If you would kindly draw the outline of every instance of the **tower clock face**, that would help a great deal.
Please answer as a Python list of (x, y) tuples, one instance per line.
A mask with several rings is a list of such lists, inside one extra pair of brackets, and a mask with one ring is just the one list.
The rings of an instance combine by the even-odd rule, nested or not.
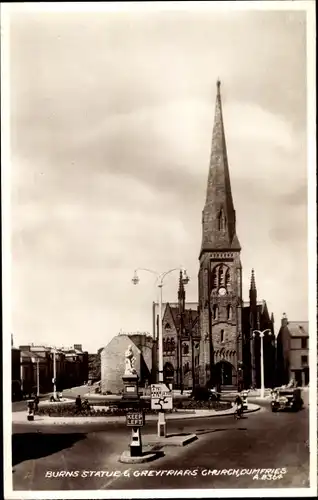
[(227, 295), (226, 294), (227, 292), (225, 288), (223, 287), (222, 287), (218, 290), (218, 294), (221, 296)]

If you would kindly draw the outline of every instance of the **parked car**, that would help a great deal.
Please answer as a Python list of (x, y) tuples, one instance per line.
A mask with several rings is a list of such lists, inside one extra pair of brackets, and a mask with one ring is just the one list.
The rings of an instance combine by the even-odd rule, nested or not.
[(271, 406), (272, 412), (276, 412), (282, 410), (287, 410), (298, 411), (302, 408), (304, 403), (301, 396), (302, 394), (300, 388), (285, 388), (287, 387), (281, 388), (275, 388), (272, 392), (272, 397)]

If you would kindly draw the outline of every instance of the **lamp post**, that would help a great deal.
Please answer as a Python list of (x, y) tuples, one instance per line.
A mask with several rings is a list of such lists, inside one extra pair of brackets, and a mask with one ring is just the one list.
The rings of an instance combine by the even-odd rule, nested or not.
[[(137, 273), (140, 271), (145, 271), (154, 274), (156, 278), (157, 285), (159, 289), (159, 314), (158, 355), (158, 381), (162, 383), (164, 382), (163, 361), (163, 340), (162, 317), (162, 289), (164, 280), (166, 276), (174, 271), (182, 271), (183, 279), (183, 283), (186, 284), (189, 282), (189, 278), (185, 269), (183, 268), (174, 268), (165, 272), (161, 273), (145, 268), (139, 268), (134, 271), (134, 275), (132, 279), (132, 283), (136, 286), (139, 282), (139, 278)], [(165, 416), (164, 411), (159, 411), (158, 420), (158, 437), (166, 437), (166, 427)]]
[(262, 331), (258, 330), (254, 330), (253, 333), (253, 337), (255, 337), (257, 333), (258, 334), (259, 334), (261, 341), (261, 353), (260, 351), (261, 357), (261, 398), (264, 398), (265, 389), (264, 384), (264, 337), (267, 332), (271, 335), (272, 333), (270, 329), (267, 329)]
[(56, 399), (56, 348), (54, 348), (53, 351), (53, 395), (55, 401)]
[(39, 389), (39, 359), (38, 357), (36, 362), (37, 366), (37, 397), (39, 397), (40, 390)]

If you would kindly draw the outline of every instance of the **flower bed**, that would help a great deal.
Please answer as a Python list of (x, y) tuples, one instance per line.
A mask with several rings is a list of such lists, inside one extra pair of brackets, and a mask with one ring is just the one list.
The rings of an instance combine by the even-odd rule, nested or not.
[(219, 411), (228, 409), (232, 406), (230, 402), (228, 401), (213, 401), (209, 400), (207, 401), (193, 400), (189, 400), (175, 401), (173, 406), (177, 409), (209, 409)]
[[(133, 410), (137, 408), (125, 401), (121, 401), (121, 404), (108, 402), (103, 402), (97, 402), (91, 405), (89, 409), (83, 408), (80, 410), (77, 409), (74, 402), (70, 403), (60, 403), (56, 405), (47, 405), (39, 406), (38, 414), (55, 417), (64, 417), (89, 416), (93, 417), (102, 416), (125, 416), (128, 410)], [(231, 408), (231, 403), (227, 402), (182, 400), (180, 401), (174, 401), (174, 409), (166, 411), (166, 413), (170, 413), (183, 410), (186, 412), (202, 409), (209, 409), (219, 411)], [(157, 414), (159, 411), (151, 409), (150, 401), (142, 401), (142, 407), (145, 414)]]

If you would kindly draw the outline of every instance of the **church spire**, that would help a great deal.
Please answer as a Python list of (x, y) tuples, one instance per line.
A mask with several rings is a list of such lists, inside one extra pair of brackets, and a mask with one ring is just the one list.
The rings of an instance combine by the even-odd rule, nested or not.
[(222, 250), (240, 250), (240, 245), (236, 233), (236, 220), (231, 188), (226, 145), (223, 119), (221, 95), (221, 82), (217, 79), (217, 90), (211, 152), (205, 205), (202, 220), (203, 229), (201, 253), (205, 251)]
[(252, 269), (251, 276), (250, 291), (249, 289), (250, 304), (251, 310), (252, 310), (256, 309), (257, 305), (257, 292), (255, 278), (254, 269)]
[(179, 282), (178, 294), (179, 312), (183, 312), (184, 311), (185, 301), (185, 289), (183, 279), (183, 275), (182, 271), (180, 271)]
[(250, 290), (256, 290), (256, 285), (255, 280), (254, 269), (252, 269), (251, 275), (251, 279)]

